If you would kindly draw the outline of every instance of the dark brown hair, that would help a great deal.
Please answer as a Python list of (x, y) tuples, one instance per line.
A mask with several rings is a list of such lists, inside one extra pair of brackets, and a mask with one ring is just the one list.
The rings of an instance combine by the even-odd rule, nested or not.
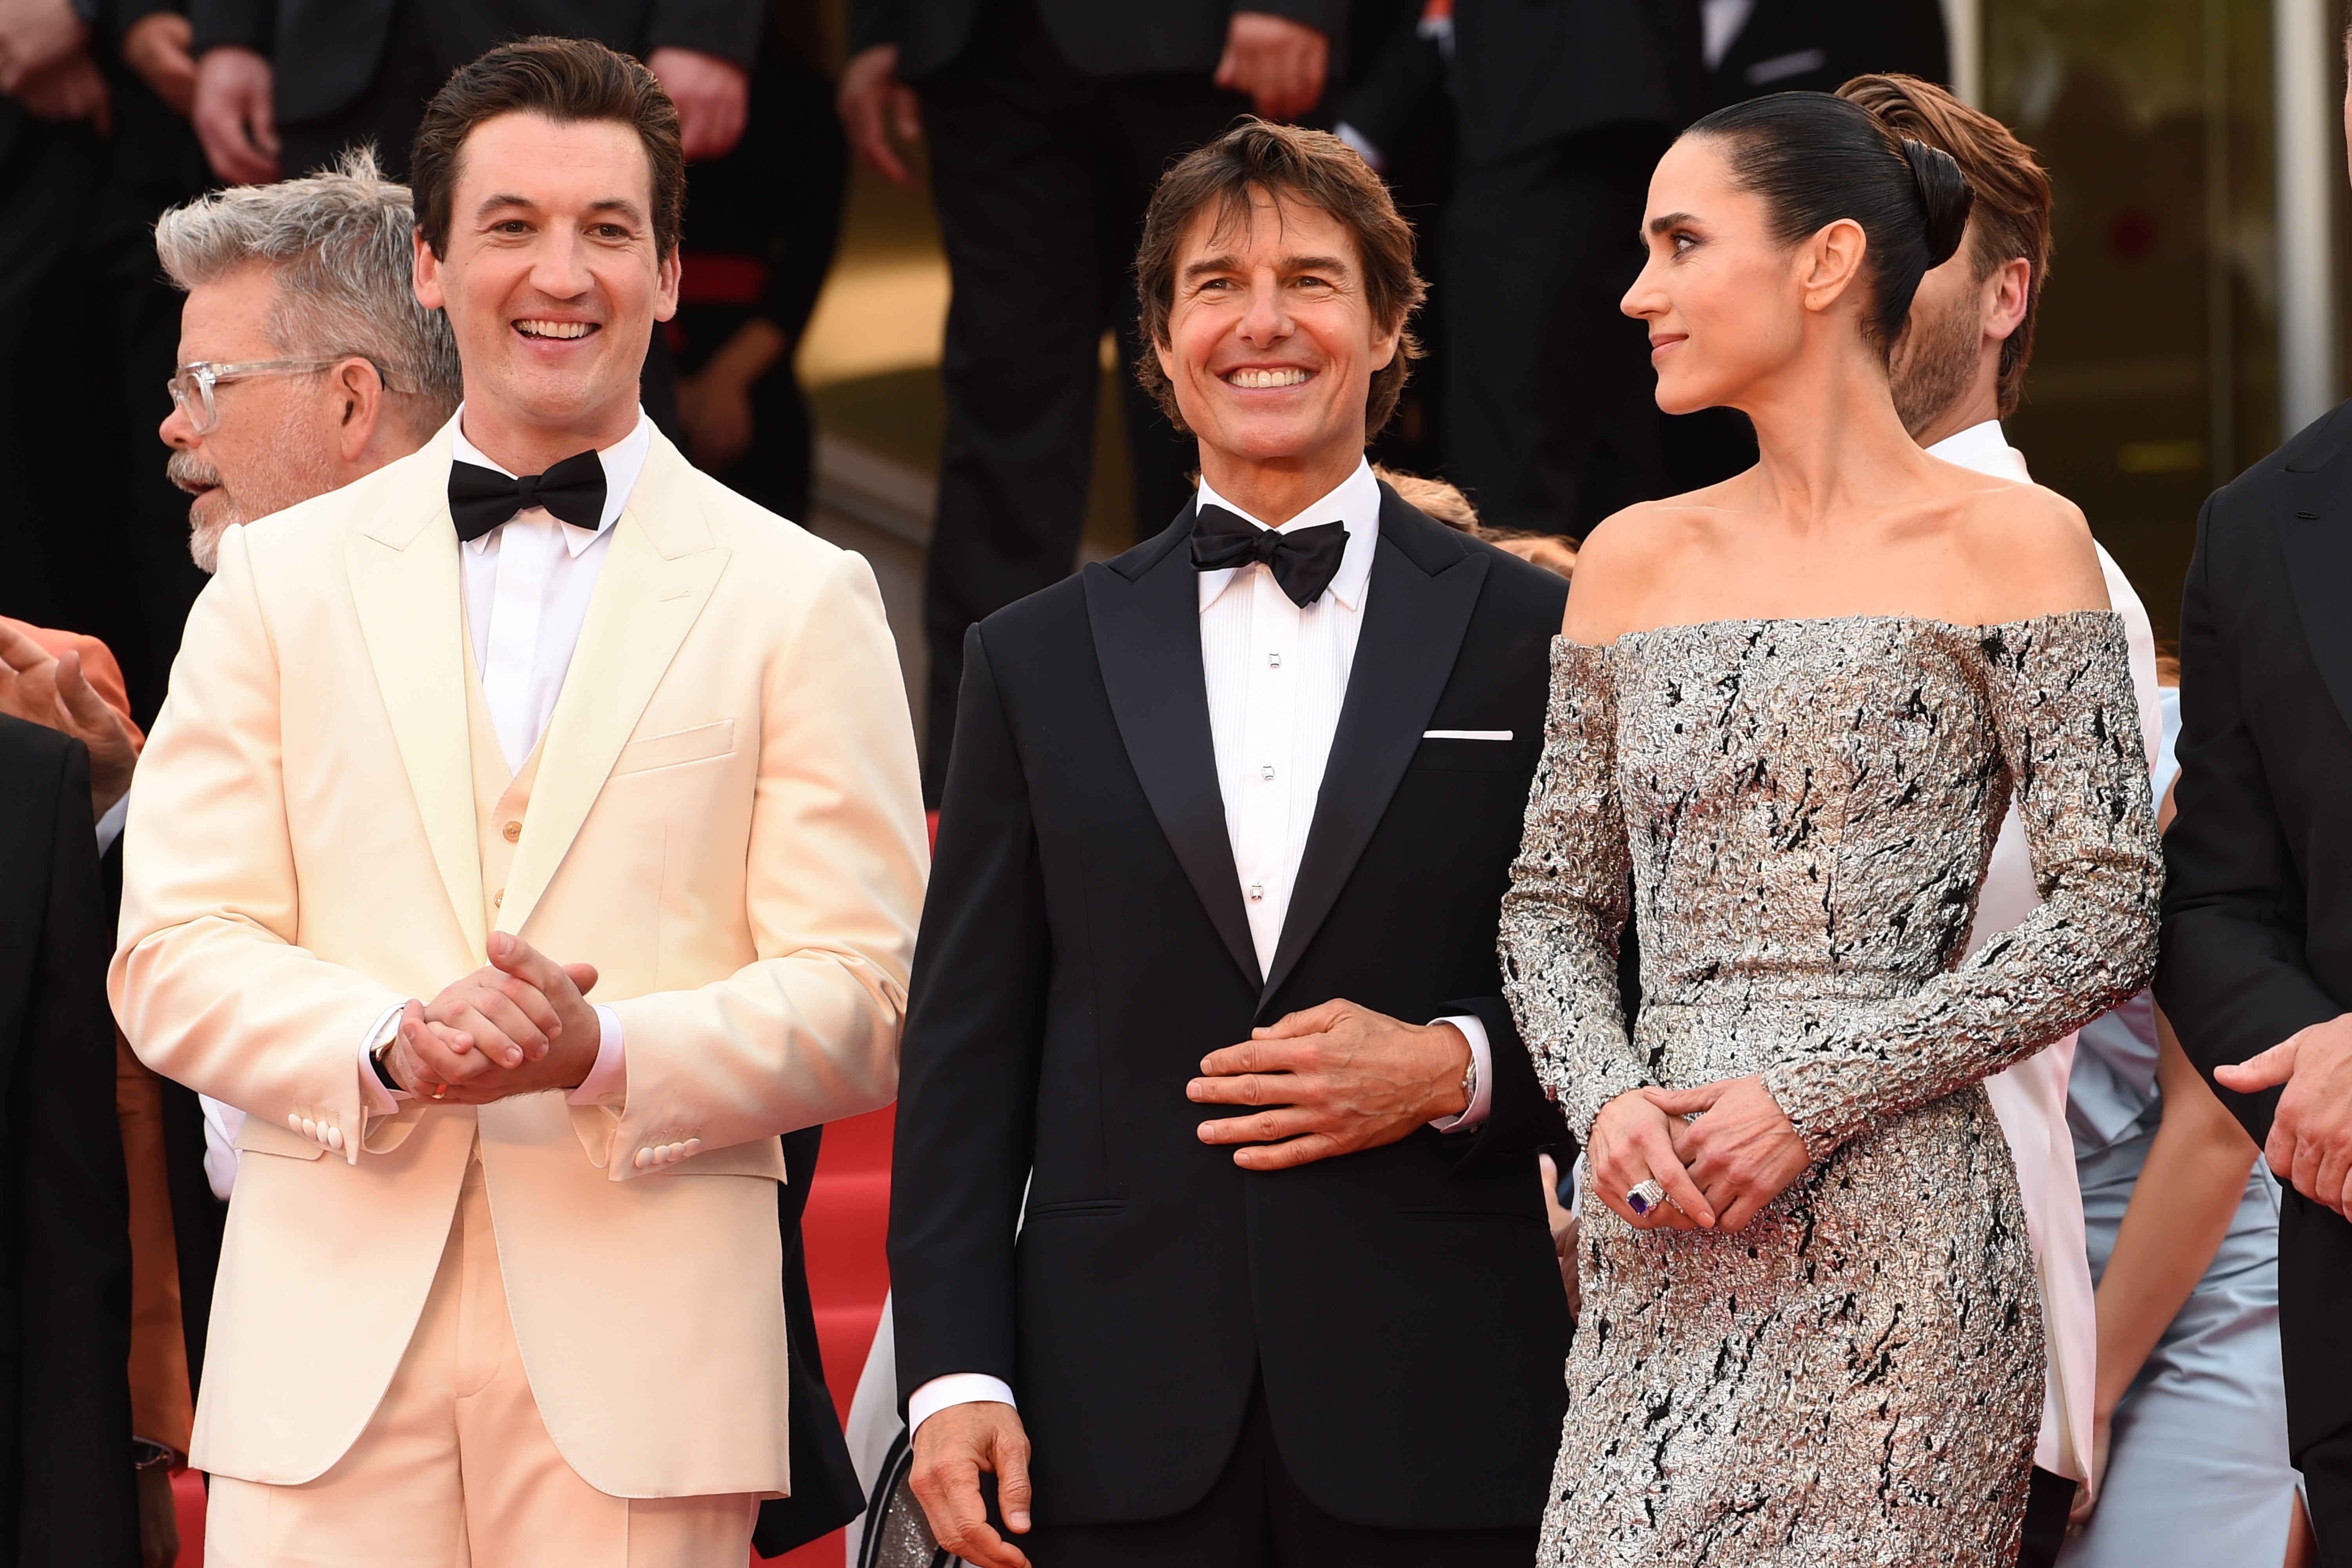
[(653, 206), (650, 216), (658, 256), (667, 258), (679, 245), (687, 183), (677, 109), (650, 71), (640, 62), (592, 40), (539, 36), (494, 47), (454, 72), (425, 108), (411, 155), (411, 183), (421, 234), (436, 257), (446, 257), (455, 188), (465, 142), (473, 130), (491, 118), (512, 113), (535, 114), (560, 124), (608, 121), (635, 129), (649, 162)]
[(1355, 244), (1368, 306), (1380, 329), (1398, 331), (1399, 342), (1393, 359), (1371, 376), (1366, 408), (1366, 437), (1377, 434), (1392, 416), (1420, 345), (1406, 324), (1427, 291), (1413, 265), (1414, 237), (1381, 179), (1353, 149), (1330, 133), (1245, 118), (1219, 138), (1181, 159), (1163, 175), (1148, 209), (1137, 260), (1139, 335), (1145, 346), (1135, 365), (1139, 381), (1180, 431), (1185, 428), (1172, 390), (1152, 348), (1167, 346), (1181, 246), (1200, 214), (1214, 207), (1218, 227), (1247, 221), (1254, 192), (1322, 211), (1349, 231)]
[(1975, 194), (1969, 252), (1974, 279), (1979, 283), (2008, 260), (2022, 258), (2030, 264), (2025, 309), (2018, 326), (2002, 343), (1999, 359), (1998, 408), (2004, 418), (2015, 413), (2031, 355), (2039, 300), (2046, 280), (2051, 247), (2052, 181), (2032, 150), (1998, 120), (1960, 101), (1936, 84), (1905, 75), (1864, 75), (1840, 87), (1837, 94), (1866, 110), (1892, 131), (1944, 151), (1955, 160)]

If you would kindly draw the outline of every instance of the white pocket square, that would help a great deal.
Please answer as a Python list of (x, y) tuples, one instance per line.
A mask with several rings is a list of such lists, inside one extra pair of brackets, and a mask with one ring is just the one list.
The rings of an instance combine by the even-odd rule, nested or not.
[(1507, 742), (1513, 739), (1514, 731), (1507, 730), (1428, 730), (1423, 732), (1423, 739), (1499, 742)]

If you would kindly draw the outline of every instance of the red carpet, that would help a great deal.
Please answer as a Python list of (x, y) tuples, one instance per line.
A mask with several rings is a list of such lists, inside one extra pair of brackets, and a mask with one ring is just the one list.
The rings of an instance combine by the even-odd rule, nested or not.
[[(803, 1220), (803, 1237), (822, 1358), (839, 1415), (845, 1419), (877, 1327), (888, 1285), (885, 1247), (894, 1109), (888, 1108), (828, 1127)], [(205, 1492), (200, 1479), (191, 1471), (174, 1477), (183, 1543), (177, 1568), (202, 1568)], [(841, 1568), (845, 1553), (839, 1532), (777, 1559), (751, 1559), (791, 1568)]]

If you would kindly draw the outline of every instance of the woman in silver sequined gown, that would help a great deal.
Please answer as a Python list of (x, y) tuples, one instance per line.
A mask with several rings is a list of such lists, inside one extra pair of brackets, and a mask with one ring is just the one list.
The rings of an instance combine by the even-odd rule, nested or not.
[[(2160, 867), (2120, 618), (2083, 609), (1971, 626), (1913, 613), (1747, 618), (1672, 615), (1593, 646), (1564, 637), (1554, 646), (1549, 722), (1501, 931), (1507, 989), (1538, 1070), (1600, 1164), (1593, 1123), (1619, 1098), (1759, 1082), (1784, 1119), (1788, 1173), (1712, 1228), (1652, 1227), (1601, 1179), (1583, 1208), (1582, 1313), (1566, 1373), (1570, 1399), (1538, 1561), (1545, 1565), (2008, 1566), (2014, 1563), (2042, 1392), (2041, 1310), (2013, 1163), (1980, 1081), (2128, 996), (2152, 967)], [(2045, 902), (2027, 921), (1962, 965), (1979, 880), (2011, 798), (2018, 800)], [(1638, 932), (1642, 1005), (1629, 1039), (1617, 980), (1618, 933), (1630, 914)], [(1679, 1117), (1696, 1101), (1666, 1093), (1660, 1109)], [(1774, 432), (1759, 417), (1769, 469)]]

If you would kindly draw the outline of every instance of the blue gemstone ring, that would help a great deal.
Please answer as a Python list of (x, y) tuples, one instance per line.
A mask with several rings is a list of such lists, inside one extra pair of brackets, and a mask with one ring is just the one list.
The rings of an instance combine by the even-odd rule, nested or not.
[(1666, 1201), (1664, 1190), (1654, 1178), (1643, 1182), (1625, 1194), (1624, 1200), (1627, 1206), (1636, 1216), (1644, 1216), (1655, 1207)]

